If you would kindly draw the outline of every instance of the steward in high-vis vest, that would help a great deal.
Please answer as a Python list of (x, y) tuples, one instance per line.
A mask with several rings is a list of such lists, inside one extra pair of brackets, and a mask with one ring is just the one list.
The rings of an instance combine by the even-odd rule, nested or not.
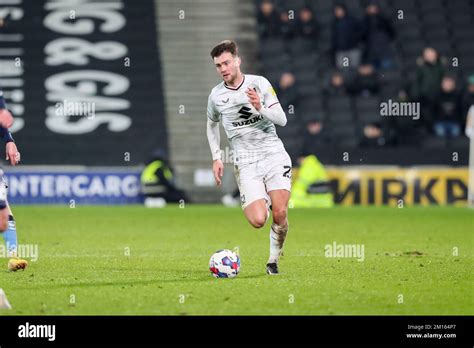
[(145, 198), (145, 205), (149, 207), (162, 207), (168, 202), (179, 202), (182, 200), (183, 202), (190, 203), (185, 192), (175, 187), (173, 177), (173, 172), (169, 165), (165, 155), (161, 152), (156, 152), (152, 159), (143, 170), (141, 174), (141, 188)]
[(292, 186), (291, 201), (294, 208), (307, 207), (332, 207), (334, 204), (333, 195), (326, 171), (324, 167), (315, 155), (310, 155), (303, 158), (295, 181)]

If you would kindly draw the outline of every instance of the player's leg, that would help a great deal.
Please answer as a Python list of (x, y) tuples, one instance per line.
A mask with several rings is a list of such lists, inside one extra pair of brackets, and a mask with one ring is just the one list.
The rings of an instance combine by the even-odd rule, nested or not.
[(272, 210), (273, 220), (270, 231), (270, 253), (267, 265), (267, 274), (278, 274), (278, 263), (287, 235), (289, 229), (288, 218), (288, 204), (290, 196), (290, 192), (283, 189), (270, 191), (269, 193), (272, 203)]
[(257, 165), (254, 163), (242, 166), (234, 166), (234, 168), (236, 179), (239, 189), (242, 208), (246, 218), (251, 225), (256, 228), (260, 228), (264, 226), (269, 216), (268, 205), (268, 197), (263, 179), (257, 172)]
[(28, 265), (27, 261), (18, 257), (17, 235), (16, 226), (16, 222), (13, 216), (13, 214), (9, 205), (7, 201), (8, 219), (8, 229), (4, 232), (4, 236), (5, 242), (7, 246), (9, 260), (8, 265), (8, 270), (12, 271), (16, 271), (21, 269), (25, 269)]
[(7, 186), (2, 176), (2, 180), (0, 182), (0, 214), (1, 216), (0, 221), (0, 225), (4, 227), (2, 235), (4, 239), (6, 246), (7, 252), (10, 259), (8, 263), (8, 269), (11, 271), (15, 271), (21, 269), (25, 269), (28, 265), (27, 261), (22, 259), (18, 258), (18, 254), (16, 223), (9, 205), (7, 201)]
[(280, 154), (276, 154), (268, 159), (268, 169), (265, 181), (268, 193), (270, 197), (272, 206), (272, 214), (273, 220), (270, 231), (270, 253), (267, 265), (267, 274), (278, 274), (278, 263), (287, 235), (289, 227), (288, 220), (288, 203), (290, 198), (291, 186), (291, 160), (288, 154), (285, 152)]
[(244, 214), (248, 221), (253, 227), (258, 228), (262, 228), (265, 224), (268, 218), (269, 214), (266, 201), (265, 199), (259, 199), (254, 201), (248, 205), (244, 208)]

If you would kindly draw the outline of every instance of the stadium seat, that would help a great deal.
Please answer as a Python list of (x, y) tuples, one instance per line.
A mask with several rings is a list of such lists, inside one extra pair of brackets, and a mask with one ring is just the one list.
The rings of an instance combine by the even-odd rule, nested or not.
[(367, 112), (380, 114), (380, 102), (378, 97), (359, 97), (355, 99), (355, 105), (357, 112), (362, 113)]
[(416, 8), (416, 4), (415, 1), (411, 0), (397, 0), (393, 3), (394, 9), (398, 10), (402, 10), (406, 13), (407, 12), (414, 12)]
[(359, 127), (363, 128), (362, 127), (370, 123), (381, 123), (385, 119), (378, 113), (362, 112), (357, 115), (357, 117), (359, 122), (358, 123)]
[(467, 26), (471, 26), (474, 20), (473, 17), (472, 13), (466, 12), (461, 12), (457, 13), (449, 14), (448, 19), (452, 26), (455, 27), (461, 26), (463, 27)]
[(470, 26), (468, 27), (453, 27), (453, 38), (457, 44), (459, 42), (474, 41), (474, 27)]
[(355, 121), (356, 117), (352, 110), (348, 109), (350, 110), (329, 110), (327, 114), (326, 115), (326, 120), (333, 123), (338, 123), (351, 122)]
[(317, 63), (318, 59), (318, 55), (314, 53), (310, 53), (306, 54), (293, 56), (293, 58), (292, 65), (295, 70), (307, 70), (313, 68)]
[(438, 12), (440, 13), (444, 11), (444, 4), (443, 0), (431, 0), (429, 1), (420, 1), (419, 4), (421, 12), (425, 13), (434, 12)]
[(444, 13), (436, 12), (427, 12), (429, 13), (425, 13), (421, 16), (422, 22), (425, 25), (433, 25), (438, 28), (442, 27), (446, 22), (447, 21), (446, 17)]
[(357, 146), (359, 142), (359, 138), (356, 131), (357, 128), (355, 123), (346, 121), (342, 122), (336, 122), (330, 121), (325, 124), (325, 128), (328, 135), (334, 145), (339, 148), (348, 150)]
[(275, 0), (275, 4), (278, 9), (287, 11), (291, 10), (295, 11), (295, 15), (297, 14), (299, 10), (307, 6), (307, 1), (305, 0), (291, 0), (291, 2), (290, 2), (286, 0)]
[(318, 76), (317, 71), (308, 69), (303, 69), (299, 68), (301, 69), (296, 69), (294, 70), (294, 74), (298, 83), (310, 84), (314, 84), (318, 83)]
[(420, 41), (422, 37), (420, 27), (416, 27), (408, 28), (404, 26), (399, 28), (401, 29), (397, 31), (397, 39), (404, 41)]
[(312, 96), (314, 97), (301, 99), (297, 108), (299, 112), (304, 113), (312, 113), (315, 111), (320, 112), (324, 107), (321, 97), (317, 96)]
[(283, 71), (287, 70), (287, 71), (292, 69), (292, 63), (290, 57), (285, 54), (280, 54), (282, 55), (274, 56), (268, 56), (262, 57), (261, 62), (263, 69), (267, 71), (268, 70), (276, 70)]
[(470, 1), (471, 0), (456, 0), (452, 1), (447, 1), (446, 3), (448, 12), (451, 13), (466, 13), (471, 12), (472, 7)]
[(312, 40), (301, 38), (297, 38), (290, 41), (287, 46), (290, 53), (295, 56), (295, 55), (302, 54), (306, 54), (315, 52), (316, 44), (316, 42)]
[(433, 29), (429, 29), (425, 30), (424, 31), (423, 35), (426, 40), (435, 42), (438, 41), (449, 41), (449, 40), (451, 36), (446, 27), (444, 26), (438, 26)]
[(297, 94), (298, 97), (301, 98), (311, 97), (318, 96), (321, 94), (321, 89), (320, 84), (316, 83), (309, 83), (297, 82), (296, 86)]
[(346, 111), (351, 110), (352, 106), (351, 99), (350, 97), (338, 96), (332, 96), (327, 99), (327, 108), (330, 112), (339, 111)]
[(267, 54), (268, 55), (281, 55), (283, 51), (284, 53), (286, 50), (286, 44), (284, 40), (279, 38), (265, 38), (267, 39), (262, 39), (260, 42), (260, 54), (263, 55)]

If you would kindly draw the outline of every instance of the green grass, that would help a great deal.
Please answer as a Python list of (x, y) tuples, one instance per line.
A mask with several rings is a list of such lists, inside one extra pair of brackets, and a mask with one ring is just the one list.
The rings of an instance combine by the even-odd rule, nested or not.
[[(280, 267), (281, 275), (272, 277), (265, 275), (265, 265), (268, 255), (269, 224), (260, 230), (255, 230), (246, 222), (241, 210), (214, 206), (189, 206), (185, 208), (147, 209), (140, 207), (21, 207), (14, 207), (21, 243), (39, 245), (39, 259), (26, 270), (12, 273), (6, 271), (7, 259), (0, 259), (4, 266), (0, 273), (0, 288), (4, 288), (13, 310), (0, 310), (2, 315), (228, 315), (461, 315), (474, 314), (473, 259), (474, 211), (462, 208), (338, 208), (315, 210), (290, 210), (290, 231)], [(208, 270), (209, 257), (215, 250), (239, 246), (242, 263), (241, 273), (235, 279), (213, 279)], [(365, 248), (365, 260), (360, 262), (353, 258), (327, 258), (324, 254), (324, 246), (334, 243), (363, 244)], [(455, 247), (460, 251), (458, 256), (452, 255)], [(403, 303), (398, 303), (399, 294), (403, 295)]]

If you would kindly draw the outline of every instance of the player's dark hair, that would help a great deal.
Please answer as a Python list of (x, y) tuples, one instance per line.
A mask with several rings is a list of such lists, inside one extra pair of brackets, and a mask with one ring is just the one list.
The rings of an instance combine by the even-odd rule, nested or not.
[(221, 42), (211, 50), (210, 54), (212, 59), (216, 57), (218, 57), (225, 52), (227, 52), (231, 53), (234, 57), (239, 55), (238, 54), (238, 47), (235, 41), (231, 40), (225, 40)]

